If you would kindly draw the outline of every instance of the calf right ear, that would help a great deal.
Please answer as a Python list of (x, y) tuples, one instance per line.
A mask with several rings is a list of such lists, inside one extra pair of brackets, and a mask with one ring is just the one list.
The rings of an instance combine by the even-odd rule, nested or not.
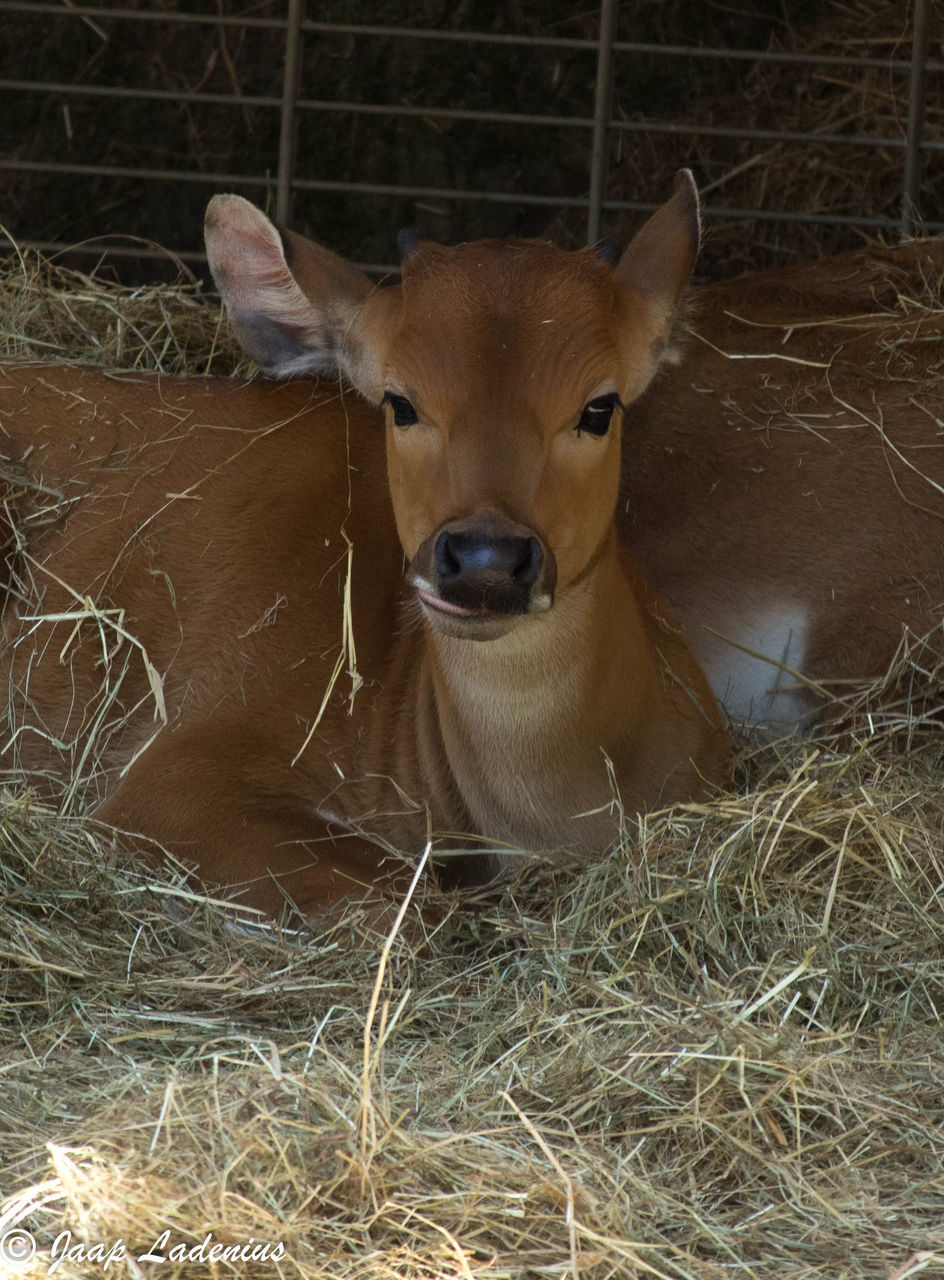
[(217, 195), (209, 202), (205, 222), (206, 249), (212, 275), (240, 344), (268, 375), (283, 378), (311, 374), (335, 377), (344, 372), (354, 385), (373, 398), (375, 378), (369, 350), (359, 337), (358, 324), (363, 303), (375, 287), (368, 277), (333, 253), (295, 233), (279, 231), (261, 211), (238, 195)]

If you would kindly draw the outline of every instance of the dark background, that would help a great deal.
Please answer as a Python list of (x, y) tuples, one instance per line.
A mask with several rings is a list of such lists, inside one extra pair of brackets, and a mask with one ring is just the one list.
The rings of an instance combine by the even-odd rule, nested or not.
[[(285, 0), (126, 0), (123, 9), (166, 12), (163, 22), (33, 14), (0, 4), (0, 158), (28, 163), (190, 171), (197, 181), (0, 168), (0, 221), (19, 242), (69, 243), (109, 233), (139, 235), (178, 250), (199, 251), (203, 210), (213, 191), (229, 187), (271, 209), (271, 188), (236, 181), (241, 174), (275, 178), (280, 110), (246, 101), (230, 105), (189, 103), (179, 95), (196, 92), (280, 99), (284, 58), (283, 31), (174, 23), (176, 13), (285, 19)], [(849, 219), (900, 217), (904, 153), (900, 146), (699, 136), (691, 130), (706, 125), (903, 139), (907, 114), (908, 73), (888, 69), (687, 58), (662, 52), (616, 54), (613, 119), (676, 123), (677, 135), (611, 132), (608, 200), (658, 203), (668, 195), (675, 168), (690, 164), (711, 208), (830, 215), (834, 223), (818, 225), (709, 216), (703, 273), (728, 274), (858, 245), (873, 229), (853, 226)], [(590, 146), (589, 129), (361, 115), (334, 109), (301, 113), (295, 174), (303, 179), (540, 194), (557, 199), (587, 196)], [(319, 32), (304, 36), (301, 97), (320, 100), (587, 117), (592, 117), (596, 52)], [(911, 4), (900, 0), (731, 0), (622, 0), (617, 38), (651, 43), (909, 60), (911, 54)], [(512, 234), (551, 236), (568, 245), (585, 241), (586, 211), (553, 203), (542, 205), (301, 190), (295, 197), (292, 224), (357, 261), (380, 264), (395, 262), (395, 232), (405, 224), (444, 241)], [(558, 0), (337, 0), (307, 3), (308, 20), (475, 32), (597, 39), (600, 10)], [(24, 81), (155, 90), (172, 95), (163, 101), (120, 100), (22, 86)], [(941, 157), (932, 151), (924, 160), (920, 212), (932, 223), (944, 207)], [(925, 140), (944, 139), (944, 75), (929, 75)], [(608, 210), (603, 230), (625, 238), (641, 215)], [(932, 7), (930, 59), (942, 59), (942, 11)], [(158, 265), (125, 260), (117, 270), (154, 277)]]

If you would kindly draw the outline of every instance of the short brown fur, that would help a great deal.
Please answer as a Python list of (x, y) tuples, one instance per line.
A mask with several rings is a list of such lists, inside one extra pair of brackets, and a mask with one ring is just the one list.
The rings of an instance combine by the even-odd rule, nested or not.
[[(688, 639), (720, 699), (728, 705), (725, 682), (733, 651), (720, 637), (733, 635), (773, 607), (809, 615), (802, 662), (788, 663), (833, 696), (849, 694), (850, 683), (884, 674), (907, 629), (915, 639), (929, 634), (940, 651), (944, 595), (944, 240), (928, 240), (891, 250), (862, 251), (708, 286), (693, 294), (678, 367), (666, 366), (631, 413), (625, 434), (620, 535), (654, 585), (683, 619)], [(784, 683), (798, 690), (807, 714), (815, 717), (829, 703), (787, 673)]]

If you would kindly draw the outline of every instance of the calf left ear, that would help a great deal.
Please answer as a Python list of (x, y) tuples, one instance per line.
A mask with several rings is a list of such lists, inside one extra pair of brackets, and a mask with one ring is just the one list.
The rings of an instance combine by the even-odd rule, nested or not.
[(626, 402), (640, 394), (654, 374), (670, 334), (679, 302), (688, 285), (700, 244), (700, 221), (697, 189), (691, 171), (684, 168), (677, 173), (672, 197), (651, 216), (627, 247), (614, 273), (614, 279), (623, 304), (625, 339), (646, 351), (633, 386), (623, 395)]
[(295, 233), (279, 231), (263, 213), (238, 195), (217, 195), (209, 202), (205, 222), (205, 238), (210, 269), (237, 337), (248, 354), (271, 376), (284, 377), (312, 374), (336, 377), (343, 371), (358, 386), (362, 380), (364, 360), (369, 358), (357, 339), (357, 323), (364, 301), (375, 288), (368, 277), (333, 253)]

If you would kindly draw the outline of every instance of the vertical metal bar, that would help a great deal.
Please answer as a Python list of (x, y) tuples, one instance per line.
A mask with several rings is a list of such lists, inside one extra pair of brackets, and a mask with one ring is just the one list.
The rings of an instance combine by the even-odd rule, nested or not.
[(921, 175), (921, 146), (925, 116), (926, 66), (928, 55), (929, 29), (929, 5), (927, 0), (914, 0), (913, 21), (913, 39), (909, 91), (909, 100), (901, 224), (903, 236), (913, 236), (918, 220), (918, 200)]
[(291, 217), (292, 189), (295, 171), (297, 116), (301, 46), (301, 26), (303, 18), (304, 0), (288, 0), (285, 58), (284, 66), (275, 214), (276, 223), (283, 226), (287, 225)]
[(607, 179), (608, 145), (608, 132), (612, 101), (613, 73), (613, 45), (616, 33), (618, 0), (602, 0), (596, 79), (587, 234), (588, 245), (596, 243), (600, 237), (602, 211)]

